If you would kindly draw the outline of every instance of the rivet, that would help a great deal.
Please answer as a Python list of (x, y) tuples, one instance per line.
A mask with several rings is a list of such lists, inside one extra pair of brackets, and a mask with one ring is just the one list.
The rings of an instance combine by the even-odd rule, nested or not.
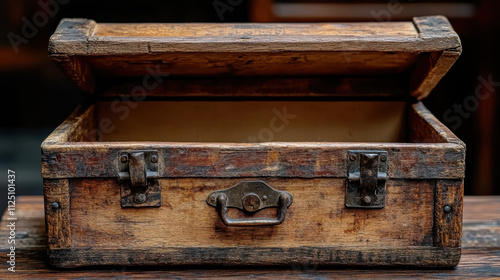
[(157, 155), (153, 155), (151, 158), (151, 162), (155, 163), (158, 162), (158, 156)]
[(51, 208), (55, 210), (58, 209), (59, 209), (60, 206), (58, 202), (54, 202), (51, 204)]
[(452, 209), (452, 207), (448, 205), (447, 205), (445, 206), (444, 206), (443, 210), (445, 211), (443, 212), (450, 213), (451, 213)]
[(146, 200), (146, 195), (141, 193), (142, 194), (137, 194), (134, 199), (135, 202), (141, 204), (139, 203), (144, 203)]
[(380, 154), (380, 159), (383, 163), (384, 162), (387, 160), (387, 155), (383, 154), (381, 156)]
[(244, 197), (242, 202), (243, 206), (244, 209), (249, 212), (254, 212), (258, 209), (260, 208), (261, 202), (259, 198), (260, 197), (253, 193), (249, 193), (251, 194), (248, 194)]
[(364, 202), (368, 204), (371, 203), (372, 200), (370, 196), (365, 196), (363, 199)]
[(265, 194), (262, 198), (262, 200), (266, 201), (268, 198)]
[(356, 155), (352, 154), (349, 156), (350, 161), (356, 161)]
[(126, 162), (128, 161), (128, 157), (126, 155), (122, 155), (121, 158), (121, 162), (125, 163)]

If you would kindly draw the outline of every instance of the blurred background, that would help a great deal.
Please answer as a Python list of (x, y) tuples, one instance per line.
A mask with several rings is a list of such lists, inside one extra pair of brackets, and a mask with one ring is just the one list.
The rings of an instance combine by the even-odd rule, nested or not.
[(500, 1), (401, 1), (395, 0), (373, 1), (341, 1), (215, 0), (203, 1), (185, 0), (179, 1), (123, 0), (118, 2), (89, 0), (1, 0), (0, 7), (0, 80), (1, 85), (0, 134), (0, 172), (5, 174), (0, 190), (0, 208), (2, 212), (6, 205), (7, 191), (7, 169), (16, 171), (17, 195), (42, 195), (42, 181), (40, 173), (40, 144), (85, 98), (47, 58), (47, 42), (61, 18), (74, 17), (90, 18), (100, 22), (305, 22), (338, 21), (407, 21), (416, 16), (441, 14), (447, 16), (462, 40), (463, 52), (458, 61), (424, 103), (435, 115), (467, 144), (467, 165), (465, 191), (466, 195), (500, 195), (500, 171), (500, 163), (494, 159), (500, 157), (500, 146), (499, 119), (499, 99), (496, 95), (500, 89), (500, 54), (498, 46), (500, 39)]

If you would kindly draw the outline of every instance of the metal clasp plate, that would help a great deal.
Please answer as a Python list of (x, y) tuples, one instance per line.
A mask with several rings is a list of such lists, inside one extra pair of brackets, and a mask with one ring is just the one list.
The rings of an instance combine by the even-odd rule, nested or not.
[(123, 208), (130, 207), (159, 207), (161, 204), (161, 187), (158, 181), (158, 165), (159, 160), (157, 151), (148, 151), (126, 151), (120, 152), (118, 160), (118, 177), (121, 188), (121, 205)]
[[(207, 199), (208, 204), (217, 208), (222, 222), (229, 226), (271, 226), (278, 225), (284, 222), (288, 208), (292, 203), (293, 199), (290, 193), (283, 191), (278, 191), (261, 181), (243, 181), (228, 189), (215, 191), (210, 194)], [(273, 207), (279, 208), (275, 218), (252, 218), (234, 219), (229, 217), (227, 209), (232, 207), (240, 209), (248, 213), (253, 213), (264, 208)]]
[(365, 150), (361, 151), (348, 151), (347, 162), (348, 179), (346, 181), (345, 206), (355, 208), (382, 208), (385, 206), (386, 194), (386, 189), (385, 185), (388, 175), (388, 156), (386, 151), (374, 151)]

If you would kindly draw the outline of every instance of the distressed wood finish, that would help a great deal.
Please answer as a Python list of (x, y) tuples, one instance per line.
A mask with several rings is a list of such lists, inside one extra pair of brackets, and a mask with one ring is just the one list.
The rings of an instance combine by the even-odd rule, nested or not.
[[(95, 83), (93, 75), (87, 62), (80, 57), (67, 54), (78, 52), (83, 48), (87, 48), (87, 38), (92, 33), (96, 24), (93, 20), (73, 19), (68, 19), (61, 22), (49, 42), (49, 52), (54, 51), (54, 53), (51, 57), (74, 82), (83, 92), (93, 92), (95, 89)], [(64, 55), (57, 55), (58, 50), (64, 50)]]
[[(156, 99), (181, 98), (208, 98), (212, 100), (228, 98), (279, 98), (289, 100), (293, 99), (318, 98), (327, 99), (331, 98), (351, 100), (363, 100), (374, 99), (382, 97), (386, 100), (394, 99), (399, 100), (407, 100), (407, 94), (405, 89), (401, 87), (401, 82), (391, 78), (377, 77), (333, 77), (285, 77), (281, 78), (271, 77), (223, 78), (214, 77), (210, 79), (202, 78), (193, 79), (187, 78), (168, 78), (163, 82), (149, 89), (145, 89), (149, 100)], [(133, 82), (116, 85), (112, 83), (102, 85), (107, 91), (103, 94), (105, 98), (127, 98), (141, 80)]]
[[(49, 55), (83, 91), (96, 94), (97, 102), (80, 107), (42, 143), (42, 165), (49, 262), (58, 268), (100, 265), (301, 265), (310, 263), (316, 265), (454, 267), (460, 261), (465, 145), (420, 103), (410, 103), (426, 96), (456, 60), (461, 50), (459, 38), (443, 16), (414, 18), (413, 22), (290, 24), (103, 24), (84, 19), (63, 20), (49, 42)], [(221, 221), (219, 210), (206, 203), (209, 194), (248, 180), (262, 180), (277, 190), (289, 192), (293, 197), (284, 222), (274, 226), (232, 227)], [(387, 165), (386, 204), (382, 209), (350, 208), (345, 202), (346, 184), (352, 170), (347, 163), (352, 150), (383, 150)], [(264, 208), (253, 215), (230, 207), (227, 215), (233, 219), (272, 218), (279, 212), (276, 208)], [(149, 184), (155, 186), (155, 205), (162, 199), (159, 207), (144, 207), (151, 191), (124, 198), (124, 190), (130, 191), (128, 179), (136, 189)], [(360, 182), (384, 180), (385, 170), (374, 178), (371, 169), (360, 172)], [(269, 138), (257, 137), (263, 130), (272, 133)]]
[[(458, 44), (454, 47), (447, 48), (440, 52), (432, 52), (421, 55), (411, 76), (410, 81), (410, 85), (411, 95), (419, 100), (425, 98), (437, 84), (441, 79), (445, 75), (461, 54), (462, 49), (460, 44)], [(457, 36), (453, 29), (446, 19), (441, 17), (423, 17), (421, 18), (414, 18), (415, 25), (419, 32), (419, 36), (424, 40), (432, 40), (445, 37), (452, 38)]]
[(222, 144), (212, 143), (131, 142), (73, 142), (65, 139), (74, 139), (75, 130), (77, 135), (86, 135), (89, 128), (81, 125), (87, 117), (94, 114), (93, 109), (79, 109), (42, 144), (42, 177), (47, 178), (116, 177), (116, 164), (119, 152), (123, 150), (159, 150), (160, 156), (159, 177), (210, 177), (214, 178), (241, 177), (293, 177), (306, 178), (325, 177), (344, 178), (347, 173), (345, 162), (347, 151), (365, 149), (389, 151), (389, 177), (397, 179), (463, 179), (465, 167), (465, 146), (456, 136), (434, 118), (422, 104), (415, 104), (409, 109), (414, 119), (424, 124), (410, 127), (410, 131), (419, 131), (421, 126), (426, 135), (424, 143), (380, 143), (304, 142), (300, 143), (286, 142), (252, 143), (226, 143)]
[[(243, 247), (286, 248), (334, 246), (343, 247), (353, 247), (361, 245), (368, 247), (386, 246), (391, 247), (432, 246), (434, 181), (420, 181), (390, 180), (387, 186), (387, 206), (383, 209), (370, 211), (344, 208), (345, 179), (285, 179), (263, 178), (261, 179), (275, 189), (288, 192), (295, 198), (288, 210), (285, 221), (282, 225), (273, 227), (228, 227), (222, 223), (215, 208), (207, 204), (206, 200), (212, 191), (228, 188), (242, 181), (252, 181), (256, 178), (212, 179), (205, 178), (195, 179), (160, 179), (162, 190), (162, 207), (145, 209), (122, 209), (120, 205), (119, 192), (115, 179), (71, 179), (71, 222), (79, 226), (72, 228), (72, 247), (79, 248), (91, 247), (97, 250), (110, 247), (134, 249), (173, 247), (215, 247), (220, 248)], [(230, 208), (230, 216), (235, 218), (264, 217), (275, 217), (277, 208), (266, 208), (252, 215)], [(143, 229), (145, 225), (154, 230), (154, 235), (149, 231)], [(412, 200), (416, 195), (420, 200)], [(398, 201), (408, 201), (404, 205)]]
[(308, 178), (321, 177), (346, 177), (345, 159), (348, 150), (388, 150), (390, 159), (389, 176), (396, 179), (447, 178), (462, 178), (465, 170), (465, 151), (461, 145), (449, 143), (431, 144), (391, 144), (361, 143), (351, 144), (334, 143), (282, 144), (278, 143), (262, 144), (229, 144), (225, 145), (197, 143), (133, 143), (119, 142), (98, 143), (76, 142), (68, 144), (44, 145), (42, 159), (42, 175), (46, 178), (105, 177), (116, 177), (116, 163), (120, 150), (159, 150), (161, 163), (159, 172), (162, 177), (246, 177), (250, 176), (265, 177), (271, 176)]
[[(306, 259), (325, 265), (383, 265), (452, 266), (457, 264), (460, 258), (460, 211), (462, 181), (464, 170), (464, 144), (432, 116), (420, 102), (409, 107), (410, 136), (416, 143), (278, 143), (242, 144), (139, 142), (80, 142), (90, 123), (87, 118), (97, 121), (100, 117), (94, 109), (80, 108), (42, 144), (43, 174), (45, 178), (70, 178), (71, 210), (71, 244), (62, 249), (50, 249), (51, 262), (56, 266), (67, 267), (98, 264), (141, 265), (219, 264), (290, 264)], [(289, 191), (295, 198), (283, 226), (241, 230), (226, 227), (220, 221), (214, 208), (207, 205), (205, 200), (211, 191), (227, 188), (239, 182), (259, 177), (277, 189)], [(384, 209), (372, 210), (346, 209), (343, 204), (344, 181), (347, 175), (346, 164), (347, 151), (360, 149), (387, 150), (389, 155), (388, 203)], [(121, 150), (158, 150), (163, 201), (161, 208), (139, 209), (121, 209), (116, 166)], [(453, 199), (453, 215), (441, 214), (444, 208)], [(264, 216), (275, 216), (275, 210), (267, 209), (258, 213)], [(425, 134), (427, 143), (417, 143)], [(229, 214), (244, 217), (242, 213), (233, 211)], [(143, 231), (145, 225), (152, 228), (153, 232)], [(451, 182), (460, 182), (449, 188), (445, 186)], [(148, 260), (143, 254), (148, 249)], [(311, 252), (318, 252), (316, 257), (311, 256)]]
[(78, 248), (57, 250), (52, 251), (49, 257), (51, 264), (57, 267), (71, 268), (94, 265), (144, 265), (155, 266), (159, 265), (176, 266), (212, 265), (223, 266), (231, 265), (274, 266), (298, 266), (310, 263), (320, 266), (375, 266), (379, 267), (386, 266), (441, 267), (452, 267), (458, 264), (460, 257), (460, 249), (454, 248), (439, 249), (434, 247), (409, 247), (396, 249), (383, 247), (365, 247), (361, 251), (359, 246), (345, 248), (323, 246), (321, 247), (270, 248), (250, 247), (216, 248), (198, 247), (190, 248), (168, 247), (161, 249), (147, 249), (143, 250), (125, 249), (82, 249)]
[[(407, 53), (385, 52), (365, 52), (359, 51), (346, 53), (337, 51), (337, 52), (318, 51), (314, 52), (301, 51), (273, 53), (235, 52), (225, 53), (221, 51), (217, 52), (200, 51), (191, 53), (160, 53), (154, 55), (154, 62), (151, 54), (125, 55), (116, 55), (111, 58), (105, 55), (93, 56), (86, 58), (95, 70), (96, 75), (103, 76), (144, 76), (148, 74), (148, 65), (150, 70), (160, 67), (162, 73), (167, 73), (173, 77), (184, 76), (271, 76), (271, 75), (284, 77), (291, 76), (304, 76), (312, 73), (316, 76), (329, 75), (355, 75), (396, 74), (409, 69), (418, 56), (416, 52)], [(177, 61), (183, 61), (180, 65)]]
[[(87, 278), (96, 279), (107, 278), (122, 279), (134, 278), (149, 279), (254, 279), (287, 279), (296, 278), (307, 279), (330, 278), (359, 279), (386, 279), (390, 278), (409, 279), (451, 278), (456, 279), (471, 279), (475, 278), (494, 279), (500, 275), (500, 206), (500, 197), (466, 196), (464, 200), (464, 226), (462, 242), (462, 259), (455, 269), (383, 269), (329, 269), (308, 261), (301, 263), (278, 268), (261, 267), (237, 268), (212, 268), (208, 269), (199, 267), (175, 268), (130, 268), (120, 267), (78, 270), (58, 270), (47, 266), (46, 241), (46, 235), (44, 227), (44, 207), (43, 198), (38, 196), (31, 197), (23, 196), (17, 198), (16, 213), (19, 219), (16, 224), (16, 245), (19, 250), (15, 252), (20, 259), (16, 264), (16, 273), (9, 272), (5, 269), (0, 270), (0, 279), (83, 279)], [(3, 253), (8, 250), (6, 239), (8, 235), (7, 220), (8, 214), (4, 214), (0, 229), (0, 239)], [(7, 257), (2, 253), (0, 260), (5, 263)], [(86, 252), (79, 252), (83, 256), (87, 256)]]
[(45, 208), (46, 224), (48, 248), (52, 250), (59, 248), (66, 248), (71, 247), (71, 228), (70, 193), (69, 182), (67, 179), (53, 180), (48, 180), (44, 179), (44, 190)]
[[(49, 53), (54, 61), (60, 64), (83, 91), (94, 92), (94, 79), (99, 88), (101, 83), (110, 83), (109, 77), (143, 77), (150, 74), (161, 65), (160, 72), (174, 77), (197, 76), (227, 76), (231, 77), (325, 75), (374, 75), (392, 80), (391, 84), (399, 84), (395, 89), (381, 94), (397, 95), (411, 86), (411, 96), (420, 99), (427, 95), (451, 66), (460, 54), (460, 40), (445, 17), (436, 16), (415, 18), (412, 22), (289, 24), (99, 24), (91, 20), (75, 19), (63, 21), (49, 43)], [(376, 93), (388, 88), (381, 83), (374, 88)], [(168, 92), (156, 90), (156, 95), (169, 96)], [(373, 88), (373, 83), (361, 86)], [(224, 95), (231, 96), (235, 93), (228, 92)], [(358, 84), (366, 81), (358, 80)], [(98, 90), (101, 95), (104, 90)]]
[(462, 203), (463, 199), (463, 180), (446, 180), (448, 181), (436, 180), (435, 196), (434, 221), (435, 226), (434, 235), (434, 244), (438, 247), (460, 247), (461, 243), (463, 207)]

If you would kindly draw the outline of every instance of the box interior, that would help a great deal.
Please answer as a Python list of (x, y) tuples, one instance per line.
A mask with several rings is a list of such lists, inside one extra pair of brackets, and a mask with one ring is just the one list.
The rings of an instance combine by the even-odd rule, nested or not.
[(434, 142), (441, 142), (437, 137), (423, 137), (413, 130), (416, 115), (412, 106), (404, 102), (372, 102), (329, 102), (309, 101), (305, 102), (291, 101), (284, 102), (278, 101), (166, 101), (144, 102), (99, 102), (89, 107), (81, 117), (85, 119), (73, 133), (72, 141), (89, 142), (129, 142), (133, 141), (243, 143), (280, 142)]

